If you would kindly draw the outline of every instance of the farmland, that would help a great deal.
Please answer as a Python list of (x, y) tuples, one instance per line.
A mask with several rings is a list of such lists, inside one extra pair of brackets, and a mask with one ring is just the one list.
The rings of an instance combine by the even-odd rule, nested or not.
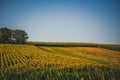
[(102, 48), (103, 48), (111, 50), (120, 51), (120, 44), (101, 44), (93, 43), (79, 42), (30, 42), (29, 40), (28, 44), (31, 44), (37, 46), (46, 46), (59, 47), (93, 47), (97, 48), (95, 47)]
[(67, 47), (69, 46), (64, 47), (60, 46), (57, 47), (53, 46), (42, 46), (30, 44), (24, 44), (20, 45), (16, 44), (0, 44), (0, 80), (119, 80), (120, 78), (120, 54), (119, 50), (114, 50), (98, 47), (83, 47), (77, 46)]

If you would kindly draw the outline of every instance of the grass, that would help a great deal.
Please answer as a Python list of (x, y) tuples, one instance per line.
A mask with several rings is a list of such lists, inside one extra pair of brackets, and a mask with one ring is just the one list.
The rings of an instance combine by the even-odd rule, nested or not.
[[(92, 57), (92, 58), (85, 56), (80, 55), (72, 53), (71, 51), (67, 51), (59, 49), (62, 47), (48, 47), (54, 50), (54, 54), (61, 54), (67, 56), (80, 58), (88, 60), (102, 64), (107, 64), (109, 63), (102, 60), (98, 60)], [(38, 47), (41, 49), (45, 51), (49, 52), (51, 52), (42, 47)], [(92, 54), (89, 52), (82, 52), (84, 55), (84, 53), (87, 54)], [(67, 48), (67, 47), (66, 46), (66, 48)], [(69, 47), (68, 46), (68, 48), (69, 48)]]

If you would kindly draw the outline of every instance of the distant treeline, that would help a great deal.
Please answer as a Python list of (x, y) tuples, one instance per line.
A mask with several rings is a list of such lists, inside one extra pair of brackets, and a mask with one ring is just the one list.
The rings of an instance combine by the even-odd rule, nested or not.
[(44, 46), (57, 47), (93, 47), (106, 48), (107, 49), (120, 51), (120, 44), (116, 45), (118, 44), (99, 44), (91, 43), (87, 43), (73, 42), (28, 42), (28, 44), (32, 44), (36, 46)]
[(23, 30), (18, 29), (14, 30), (6, 28), (0, 28), (0, 43), (8, 43), (21, 44), (26, 43), (26, 42), (28, 38), (28, 37), (27, 33)]

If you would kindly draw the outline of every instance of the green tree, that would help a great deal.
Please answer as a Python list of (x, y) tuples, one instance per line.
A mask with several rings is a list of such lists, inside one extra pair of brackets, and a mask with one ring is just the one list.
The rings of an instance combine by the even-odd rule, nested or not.
[(11, 30), (7, 28), (0, 28), (0, 43), (10, 43), (11, 37)]
[(26, 43), (28, 38), (28, 34), (23, 30), (18, 30), (20, 29), (13, 30), (6, 28), (0, 28), (0, 43), (16, 43), (21, 44)]
[(12, 30), (11, 33), (11, 37), (12, 43), (20, 43), (18, 44), (26, 43), (26, 42), (28, 38), (28, 34), (23, 30), (16, 29), (18, 30)]

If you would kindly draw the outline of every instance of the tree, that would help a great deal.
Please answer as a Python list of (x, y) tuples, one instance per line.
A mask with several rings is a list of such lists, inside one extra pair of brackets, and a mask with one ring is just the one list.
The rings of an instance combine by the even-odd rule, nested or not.
[(0, 43), (10, 43), (11, 34), (11, 30), (7, 28), (0, 28)]
[(19, 44), (23, 43), (27, 43), (26, 42), (28, 38), (27, 34), (24, 30), (20, 30), (19, 29), (15, 30), (12, 30), (11, 34), (11, 38), (13, 43), (21, 43)]
[(21, 44), (26, 43), (28, 38), (28, 34), (23, 30), (18, 30), (20, 29), (13, 30), (6, 28), (0, 28), (0, 43), (16, 43)]

